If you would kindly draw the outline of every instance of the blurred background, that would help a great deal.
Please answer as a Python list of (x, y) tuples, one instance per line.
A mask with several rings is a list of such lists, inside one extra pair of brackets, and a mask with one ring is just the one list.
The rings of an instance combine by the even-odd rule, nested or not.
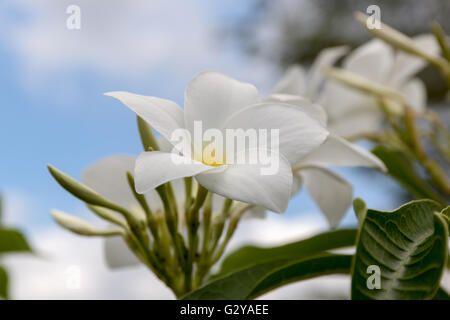
[[(135, 123), (135, 115), (119, 103), (102, 95), (106, 91), (122, 90), (170, 99), (183, 106), (184, 87), (195, 74), (204, 70), (216, 70), (243, 81), (254, 83), (263, 95), (268, 94), (287, 66), (293, 63), (310, 64), (319, 51), (326, 47), (345, 44), (355, 47), (371, 38), (353, 18), (353, 11), (365, 11), (369, 5), (376, 4), (381, 7), (381, 20), (411, 35), (428, 32), (432, 20), (438, 21), (448, 33), (450, 29), (450, 2), (445, 0), (409, 1), (304, 0), (196, 1), (154, 0), (149, 1), (83, 0), (1, 0), (0, 5), (0, 190), (6, 206), (5, 224), (19, 228), (25, 233), (35, 251), (35, 255), (17, 255), (1, 258), (11, 274), (11, 296), (18, 299), (77, 298), (91, 299), (127, 298), (144, 299), (173, 298), (172, 294), (143, 267), (116, 271), (108, 271), (103, 260), (102, 240), (82, 238), (63, 231), (50, 218), (49, 209), (57, 208), (99, 224), (81, 203), (68, 194), (53, 181), (45, 167), (48, 162), (78, 179), (86, 167), (103, 157), (115, 154), (139, 155), (141, 148)], [(268, 214), (266, 221), (244, 221), (230, 247), (235, 248), (247, 242), (273, 245), (300, 238), (325, 229), (326, 221), (304, 191), (293, 200), (284, 215)], [(363, 198), (369, 207), (385, 210), (393, 209), (410, 198), (397, 183), (377, 172), (354, 168), (336, 170), (354, 184), (354, 196)], [(277, 290), (263, 297), (284, 299), (309, 298), (346, 298), (349, 293), (349, 280), (345, 277), (328, 277)], [(445, 86), (437, 71), (428, 67), (419, 75), (426, 83), (431, 103), (436, 104), (443, 98)], [(77, 5), (81, 10), (81, 29), (69, 30), (66, 26), (68, 5)], [(352, 226), (357, 222), (350, 209), (341, 226)], [(73, 276), (80, 280), (74, 287)]]

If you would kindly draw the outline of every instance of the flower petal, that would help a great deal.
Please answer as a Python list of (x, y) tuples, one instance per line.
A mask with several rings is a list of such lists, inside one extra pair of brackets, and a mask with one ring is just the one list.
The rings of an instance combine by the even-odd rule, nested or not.
[(330, 166), (353, 166), (376, 167), (386, 172), (386, 168), (383, 162), (370, 152), (353, 143), (347, 141), (334, 134), (330, 134), (324, 143), (315, 150), (306, 156), (299, 164), (304, 165), (311, 164), (309, 165)]
[(421, 112), (425, 110), (426, 106), (427, 95), (425, 85), (420, 79), (416, 78), (409, 81), (400, 88), (401, 92), (408, 102), (410, 106), (413, 110), (417, 112)]
[(295, 105), (309, 116), (314, 119), (318, 121), (319, 123), (325, 127), (327, 122), (327, 115), (325, 111), (322, 106), (318, 104), (307, 98), (300, 96), (285, 94), (273, 94), (263, 100), (266, 102), (278, 102)]
[(270, 149), (274, 150), (282, 154), (292, 164), (296, 163), (303, 157), (317, 147), (326, 139), (328, 132), (321, 124), (294, 105), (270, 102), (253, 105), (245, 108), (232, 115), (225, 123), (224, 129), (241, 129), (245, 130), (252, 129), (254, 130), (265, 129), (269, 130), (268, 137), (271, 130), (279, 130), (279, 144), (274, 141), (270, 141), (271, 145)]
[(142, 263), (139, 260), (129, 248), (125, 242), (122, 237), (110, 237), (104, 240), (104, 256), (107, 264), (109, 268), (113, 269), (134, 266), (138, 266)]
[[(389, 83), (394, 86), (397, 87), (401, 86), (412, 77), (426, 66), (428, 62), (421, 58), (404, 52), (399, 50), (395, 57), (393, 66), (389, 80)], [(439, 46), (434, 35), (428, 34), (423, 34), (413, 38), (415, 44), (423, 50), (428, 53), (434, 55), (438, 54), (440, 50)]]
[(207, 71), (199, 74), (189, 82), (185, 92), (185, 97), (184, 116), (186, 127), (192, 134), (193, 130), (194, 121), (202, 121), (203, 129), (213, 128), (220, 129), (225, 119), (229, 117), (232, 113), (248, 105), (253, 104), (259, 101), (259, 97), (257, 89), (251, 84), (240, 82), (220, 73), (212, 71)]
[(318, 93), (321, 85), (324, 81), (325, 77), (321, 69), (325, 67), (329, 67), (333, 65), (344, 55), (348, 52), (349, 48), (346, 46), (339, 46), (337, 47), (327, 48), (321, 51), (315, 60), (313, 64), (310, 69), (309, 74), (308, 84), (306, 90), (306, 95), (313, 99), (317, 98)]
[(136, 160), (135, 173), (135, 183), (136, 191), (141, 194), (146, 193), (167, 182), (180, 178), (194, 176), (203, 172), (216, 169), (216, 167), (212, 167), (183, 156), (173, 153), (168, 153), (157, 151), (150, 152), (142, 152)]
[(384, 117), (382, 111), (378, 109), (374, 105), (374, 108), (364, 108), (356, 109), (339, 117), (329, 118), (328, 129), (332, 132), (346, 139), (353, 139), (365, 134), (370, 134), (378, 131), (382, 126)]
[(273, 90), (273, 93), (296, 95), (302, 96), (306, 94), (306, 75), (304, 69), (299, 65), (293, 65), (288, 68), (279, 82), (278, 82)]
[(394, 61), (393, 51), (390, 46), (378, 39), (374, 39), (370, 41), (354, 50), (343, 62), (343, 68), (347, 70), (358, 74), (371, 80), (383, 83), (387, 80)]
[(196, 176), (197, 181), (203, 186), (209, 190), (227, 198), (261, 206), (273, 211), (281, 213), (286, 210), (289, 201), (292, 182), (292, 171), (289, 162), (283, 156), (272, 151), (266, 150), (272, 155), (276, 156), (279, 160), (278, 171), (274, 174), (261, 174), (261, 169), (268, 166), (261, 163), (251, 164), (241, 164), (229, 165), (227, 169), (221, 172), (210, 172), (202, 173)]
[(117, 99), (147, 122), (157, 131), (168, 140), (170, 141), (171, 135), (174, 130), (184, 127), (184, 121), (183, 110), (174, 102), (169, 100), (135, 94), (127, 92), (109, 92), (104, 94)]
[(135, 161), (135, 157), (125, 156), (110, 156), (99, 161), (93, 164), (82, 173), (82, 182), (97, 192), (104, 197), (118, 204), (127, 208), (133, 205), (138, 205), (138, 204), (128, 184), (126, 173), (127, 171), (132, 172), (134, 171)]
[(303, 182), (310, 195), (319, 207), (326, 217), (331, 228), (335, 228), (342, 219), (352, 203), (352, 186), (345, 180), (336, 174), (329, 170), (318, 166), (307, 166), (298, 171), (301, 174)]

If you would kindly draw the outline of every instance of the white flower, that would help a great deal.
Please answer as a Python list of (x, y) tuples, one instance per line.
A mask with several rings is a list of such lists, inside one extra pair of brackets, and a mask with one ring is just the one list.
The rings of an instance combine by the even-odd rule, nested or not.
[[(332, 228), (336, 227), (346, 213), (352, 202), (352, 196), (353, 192), (351, 184), (341, 177), (325, 167), (332, 166), (355, 166), (374, 167), (386, 171), (385, 165), (375, 156), (371, 153), (355, 144), (349, 142), (335, 134), (331, 133), (327, 138), (323, 144), (293, 165), (293, 180), (292, 195), (300, 191), (301, 184), (304, 184), (310, 195), (324, 214)], [(317, 104), (311, 105), (307, 103), (305, 108), (305, 99), (301, 97), (280, 94), (270, 96), (271, 101), (278, 98), (296, 105), (318, 121), (326, 125), (326, 115), (321, 106)]]
[[(352, 202), (352, 196), (353, 192), (351, 184), (338, 175), (326, 168), (330, 166), (356, 166), (373, 167), (386, 170), (384, 164), (376, 157), (366, 150), (341, 138), (335, 134), (330, 134), (322, 145), (293, 165), (294, 178), (293, 180), (292, 195), (300, 191), (301, 185), (304, 184), (309, 193), (326, 217), (331, 227), (336, 227), (346, 213)], [(303, 111), (323, 125), (327, 127), (327, 114), (321, 105), (310, 102), (308, 98), (315, 97), (320, 99), (321, 89), (324, 79), (320, 74), (320, 68), (332, 66), (347, 50), (343, 47), (337, 47), (324, 50), (315, 61), (309, 72), (307, 78), (301, 66), (294, 66), (290, 68), (282, 79), (276, 86), (273, 94), (268, 97), (267, 101), (276, 101), (294, 104)], [(300, 96), (307, 95), (308, 99)], [(308, 79), (314, 83), (307, 83)]]
[[(144, 152), (136, 159), (135, 176), (137, 193), (145, 193), (166, 182), (185, 177), (194, 176), (199, 183), (210, 191), (231, 199), (262, 206), (276, 212), (283, 212), (288, 205), (292, 180), (291, 166), (317, 147), (326, 139), (328, 132), (322, 125), (294, 106), (284, 103), (264, 102), (260, 99), (256, 88), (250, 84), (242, 83), (216, 72), (202, 72), (189, 82), (185, 92), (184, 110), (172, 101), (124, 92), (112, 92), (105, 94), (119, 100), (146, 121), (165, 138), (170, 141), (172, 133), (177, 129), (184, 128), (194, 135), (194, 121), (201, 121), (204, 129), (212, 128), (221, 130), (230, 129), (279, 129), (279, 169), (276, 175), (261, 175), (262, 163), (250, 164), (229, 164), (225, 154), (223, 163), (211, 165), (207, 162), (201, 162), (194, 159), (184, 159), (187, 155), (179, 155), (180, 160), (177, 164), (172, 161), (174, 154), (160, 151)], [(273, 154), (274, 150), (267, 150)]]
[[(275, 88), (273, 93), (300, 95), (318, 101), (324, 108), (328, 117), (328, 129), (332, 132), (336, 133), (345, 138), (352, 138), (362, 134), (375, 132), (379, 130), (383, 122), (383, 115), (374, 97), (333, 81), (324, 81), (324, 77), (320, 69), (331, 66), (346, 53), (346, 47), (336, 47), (323, 50), (313, 64), (307, 76), (301, 67), (296, 65), (289, 68)], [(373, 39), (350, 53), (344, 60), (342, 64), (343, 69), (398, 91), (403, 94), (407, 102), (417, 111), (424, 110), (426, 103), (426, 93), (423, 82), (413, 76), (426, 66), (426, 61), (417, 57), (401, 52), (397, 52), (388, 45), (377, 39)], [(432, 35), (421, 35), (413, 38), (416, 45), (428, 52), (434, 54), (439, 51), (439, 47)], [(400, 108), (394, 100), (387, 100), (393, 110)]]
[[(342, 68), (375, 82), (398, 91), (415, 111), (419, 112), (424, 110), (426, 105), (426, 92), (423, 82), (417, 78), (412, 77), (426, 66), (427, 61), (400, 51), (396, 51), (380, 40), (374, 39), (355, 50), (344, 59)], [(356, 137), (363, 134), (376, 132), (383, 126), (383, 114), (374, 97), (344, 86), (334, 81), (327, 81), (319, 101), (325, 108), (329, 118), (329, 130), (345, 137)], [(422, 35), (414, 38), (416, 45), (431, 53), (435, 53), (439, 50), (438, 45), (432, 35)], [(392, 110), (402, 110), (400, 105), (393, 100), (386, 100)]]
[(321, 69), (325, 67), (329, 67), (333, 65), (344, 55), (348, 52), (348, 46), (339, 46), (337, 47), (327, 48), (321, 51), (313, 63), (308, 72), (307, 72), (299, 65), (293, 65), (287, 70), (280, 81), (276, 85), (272, 92), (275, 94), (285, 94), (306, 97), (316, 100), (320, 94), (322, 85), (325, 77)]
[(300, 186), (304, 184), (309, 194), (319, 207), (327, 219), (331, 228), (336, 227), (342, 219), (351, 205), (353, 197), (353, 189), (351, 184), (337, 174), (325, 167), (346, 166), (354, 166), (373, 167), (385, 171), (386, 169), (382, 161), (380, 160), (371, 153), (355, 144), (349, 142), (334, 134), (330, 134), (325, 142), (317, 149), (302, 160), (293, 166), (294, 175), (293, 190), (293, 195), (300, 190)]

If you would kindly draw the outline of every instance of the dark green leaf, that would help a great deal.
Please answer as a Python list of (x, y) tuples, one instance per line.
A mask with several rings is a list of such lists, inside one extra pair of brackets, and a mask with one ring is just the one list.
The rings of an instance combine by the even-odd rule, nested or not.
[(444, 203), (442, 199), (420, 175), (419, 175), (414, 167), (413, 162), (402, 153), (398, 151), (389, 148), (385, 146), (379, 145), (372, 152), (380, 159), (384, 162), (388, 170), (388, 174), (390, 175), (406, 188), (411, 194), (419, 199), (423, 199), (426, 198), (434, 200), (440, 203)]
[(433, 298), (433, 300), (450, 300), (450, 296), (447, 292), (446, 290), (441, 287), (440, 287), (436, 293)]
[(362, 199), (358, 198), (357, 198), (353, 200), (353, 208), (359, 222), (361, 224), (362, 221), (364, 221), (366, 213), (367, 213), (367, 208), (366, 204)]
[(215, 279), (222, 276), (237, 270), (245, 268), (255, 264), (259, 264), (265, 262), (285, 259), (293, 261), (328, 250), (352, 246), (355, 242), (357, 229), (343, 229), (341, 230), (331, 231), (316, 235), (310, 238), (276, 247), (268, 248), (264, 248), (253, 246), (245, 246), (232, 253), (225, 258), (222, 264), (220, 272), (210, 279)]
[[(430, 200), (411, 201), (392, 212), (368, 210), (360, 229), (357, 244), (357, 249), (352, 270), (352, 299), (429, 299), (433, 297), (439, 288), (439, 284), (447, 259), (447, 228), (440, 214), (441, 206)], [(368, 266), (378, 266), (380, 270), (381, 288), (368, 289), (367, 281), (372, 274), (368, 272)]]
[(237, 300), (246, 299), (257, 296), (273, 288), (296, 281), (334, 273), (350, 272), (351, 256), (347, 256), (327, 254), (294, 261), (285, 260), (273, 261), (262, 263), (237, 271), (226, 276), (212, 281), (183, 297), (186, 300)]
[(352, 260), (352, 255), (325, 255), (320, 257), (309, 259), (284, 266), (268, 275), (255, 286), (249, 294), (247, 298), (255, 298), (267, 292), (287, 284), (303, 280), (330, 274), (348, 274), (350, 271)]
[(6, 270), (2, 267), (0, 265), (0, 298), (7, 299), (9, 298), (8, 291), (8, 276)]
[(0, 254), (11, 252), (16, 252), (23, 251), (30, 252), (31, 250), (28, 244), (23, 235), (19, 232), (15, 230), (9, 229), (0, 229)]

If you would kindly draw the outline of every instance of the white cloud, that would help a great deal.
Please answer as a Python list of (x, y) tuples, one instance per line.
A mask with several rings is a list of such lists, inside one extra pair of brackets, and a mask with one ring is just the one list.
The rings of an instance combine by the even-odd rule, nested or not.
[[(243, 79), (265, 85), (267, 81), (268, 69), (256, 59), (246, 60), (232, 48), (226, 48), (217, 38), (218, 16), (223, 8), (217, 5), (212, 7), (209, 1), (141, 0), (128, 1), (112, 0), (44, 1), (10, 0), (0, 3), (0, 33), (3, 44), (12, 49), (19, 62), (18, 70), (26, 84), (36, 90), (52, 78), (53, 86), (63, 83), (67, 86), (65, 90), (70, 94), (75, 81), (77, 72), (88, 72), (109, 79), (127, 80), (132, 83), (152, 79), (171, 86), (179, 84), (182, 88), (193, 75), (205, 69), (215, 69)], [(68, 30), (66, 26), (66, 8), (71, 4), (77, 4), (81, 10), (81, 30)], [(61, 81), (54, 81), (55, 77)]]

